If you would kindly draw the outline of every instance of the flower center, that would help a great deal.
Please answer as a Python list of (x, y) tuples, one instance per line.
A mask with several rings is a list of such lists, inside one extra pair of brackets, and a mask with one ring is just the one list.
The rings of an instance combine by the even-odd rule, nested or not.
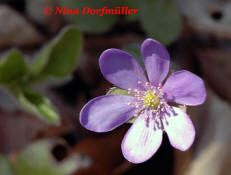
[(162, 85), (160, 84), (156, 87), (150, 84), (149, 82), (143, 83), (139, 81), (138, 84), (142, 86), (141, 87), (143, 86), (142, 90), (129, 88), (128, 91), (128, 93), (133, 95), (136, 97), (137, 101), (138, 102), (129, 102), (129, 104), (127, 105), (134, 106), (136, 109), (135, 116), (140, 116), (138, 115), (146, 110), (152, 111), (156, 115), (159, 117), (160, 117), (161, 112), (164, 111), (167, 104), (167, 103), (163, 97), (163, 94), (161, 89), (162, 87)]
[(135, 111), (134, 118), (139, 116), (145, 112), (146, 112), (146, 114), (145, 119), (147, 123), (147, 127), (148, 127), (150, 122), (154, 122), (154, 130), (159, 129), (164, 129), (163, 122), (165, 122), (168, 126), (167, 116), (170, 117), (170, 113), (174, 113), (172, 106), (168, 105), (167, 100), (166, 100), (162, 91), (162, 86), (161, 82), (158, 86), (154, 86), (149, 82), (144, 83), (140, 81), (138, 81), (138, 83), (141, 87), (142, 90), (138, 89), (134, 89), (130, 88), (128, 89), (128, 93), (135, 96), (137, 100), (128, 103), (128, 105), (134, 107)]
[(150, 108), (154, 110), (159, 106), (160, 102), (160, 100), (158, 96), (153, 93), (155, 92), (151, 91), (146, 91), (142, 99), (143, 101), (143, 103), (146, 108)]

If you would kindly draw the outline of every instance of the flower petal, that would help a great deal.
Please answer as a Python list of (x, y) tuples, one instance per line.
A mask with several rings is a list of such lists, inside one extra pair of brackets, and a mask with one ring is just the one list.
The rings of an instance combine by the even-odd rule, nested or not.
[(122, 145), (122, 151), (125, 158), (129, 161), (133, 163), (141, 163), (147, 160), (152, 157), (153, 154), (157, 151), (161, 144), (162, 140), (162, 130), (160, 129), (154, 130), (154, 122), (150, 121), (147, 125), (147, 121), (145, 119), (148, 115), (146, 111), (145, 113), (138, 117), (134, 123), (131, 127), (127, 132), (124, 138), (121, 147)]
[(134, 108), (128, 105), (128, 103), (133, 101), (136, 100), (135, 97), (123, 95), (106, 95), (104, 96), (100, 96), (93, 99), (86, 104), (82, 109), (80, 113), (80, 122), (83, 126), (89, 130), (97, 132), (106, 132), (112, 130), (125, 122), (131, 118), (134, 114)]
[(167, 100), (171, 102), (175, 102), (179, 104), (192, 105), (197, 105), (201, 104), (205, 101), (206, 97), (206, 92), (203, 80), (201, 78), (194, 74), (188, 71), (182, 70), (183, 71), (178, 71), (172, 74), (167, 80), (163, 88), (163, 92), (165, 93)]
[(175, 114), (171, 113), (171, 115), (170, 116), (166, 116), (168, 124), (167, 125), (164, 121), (164, 128), (167, 133), (169, 139), (172, 146), (182, 151), (186, 151), (192, 144), (194, 140), (195, 136), (195, 129), (191, 120), (189, 116), (179, 108), (175, 107), (173, 107)]
[(169, 70), (170, 58), (169, 54), (165, 47), (162, 44), (155, 40), (151, 39), (146, 39), (142, 44), (141, 48), (142, 56), (144, 61), (148, 76), (150, 82), (155, 86), (156, 86), (164, 80), (167, 75)]
[(134, 88), (141, 88), (139, 84), (138, 85), (138, 81), (144, 82), (144, 84), (147, 80), (146, 78), (143, 70), (137, 61), (129, 54), (125, 52), (118, 49), (108, 49), (101, 54), (99, 61), (100, 68), (103, 75), (106, 79), (115, 85), (123, 89)]

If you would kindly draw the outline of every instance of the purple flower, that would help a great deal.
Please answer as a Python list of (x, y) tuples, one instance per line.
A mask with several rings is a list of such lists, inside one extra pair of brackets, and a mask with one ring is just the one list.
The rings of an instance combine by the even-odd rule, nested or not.
[(168, 51), (157, 41), (150, 39), (146, 39), (142, 44), (141, 51), (146, 70), (146, 73), (134, 58), (129, 54), (123, 51), (116, 49), (108, 49), (101, 54), (99, 61), (101, 71), (105, 78), (113, 84), (120, 88), (128, 90), (129, 95), (106, 95), (97, 97), (88, 102), (83, 108), (80, 113), (80, 121), (83, 126), (89, 130), (97, 132), (105, 132), (110, 131), (124, 123), (135, 116), (135, 121), (127, 132), (122, 142), (122, 151), (125, 158), (131, 162), (136, 163), (140, 163), (147, 160), (157, 151), (161, 144), (163, 132), (166, 132), (172, 146), (180, 150), (184, 151), (188, 149), (194, 141), (195, 131), (193, 124), (188, 115), (178, 107), (171, 106), (168, 102), (194, 106), (202, 104), (205, 101), (206, 93), (203, 80), (195, 74), (185, 70), (178, 71), (169, 76), (162, 87), (162, 83), (165, 79), (169, 71), (170, 60)]

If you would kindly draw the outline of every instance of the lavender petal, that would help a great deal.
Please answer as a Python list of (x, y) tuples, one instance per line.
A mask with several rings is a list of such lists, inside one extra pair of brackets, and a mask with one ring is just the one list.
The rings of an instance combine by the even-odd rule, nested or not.
[(80, 122), (86, 129), (97, 132), (106, 132), (112, 130), (117, 127), (119, 126), (131, 118), (134, 114), (135, 108), (128, 105), (128, 103), (134, 101), (135, 97), (123, 95), (106, 95), (104, 96), (100, 96), (93, 99), (86, 104), (82, 109), (80, 113)]
[(206, 98), (206, 92), (203, 80), (201, 78), (194, 74), (188, 71), (184, 70), (181, 71), (178, 71), (172, 74), (167, 80), (163, 87), (163, 91), (166, 95), (167, 101), (171, 102), (175, 102), (179, 104), (192, 105), (198, 105), (203, 104)]
[(139, 86), (138, 81), (145, 83), (147, 80), (143, 70), (137, 61), (129, 54), (125, 52), (118, 49), (108, 49), (101, 54), (99, 61), (100, 68), (102, 73), (105, 78), (113, 84), (123, 89), (133, 88), (137, 88), (141, 89), (140, 84)]
[(147, 39), (142, 43), (141, 50), (141, 51), (144, 62), (147, 72), (149, 80), (154, 86), (156, 86), (164, 80), (167, 75), (169, 70), (170, 58), (169, 54), (165, 47), (162, 44), (155, 40), (151, 39)]

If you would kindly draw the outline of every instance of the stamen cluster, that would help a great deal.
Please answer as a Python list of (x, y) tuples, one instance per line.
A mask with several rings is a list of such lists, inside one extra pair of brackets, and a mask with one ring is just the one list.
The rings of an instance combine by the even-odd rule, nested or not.
[(167, 125), (168, 124), (166, 116), (170, 116), (170, 112), (174, 112), (173, 108), (169, 105), (168, 104), (164, 97), (164, 95), (162, 91), (162, 85), (161, 83), (156, 87), (150, 84), (149, 82), (143, 83), (140, 81), (138, 81), (138, 84), (144, 87), (145, 90), (134, 89), (130, 88), (128, 89), (128, 93), (135, 96), (137, 100), (136, 102), (129, 102), (128, 105), (136, 108), (134, 117), (137, 117), (145, 112), (148, 114), (146, 118), (147, 124), (148, 126), (148, 124), (151, 120), (154, 121), (158, 129), (163, 129), (163, 121), (165, 121)]

